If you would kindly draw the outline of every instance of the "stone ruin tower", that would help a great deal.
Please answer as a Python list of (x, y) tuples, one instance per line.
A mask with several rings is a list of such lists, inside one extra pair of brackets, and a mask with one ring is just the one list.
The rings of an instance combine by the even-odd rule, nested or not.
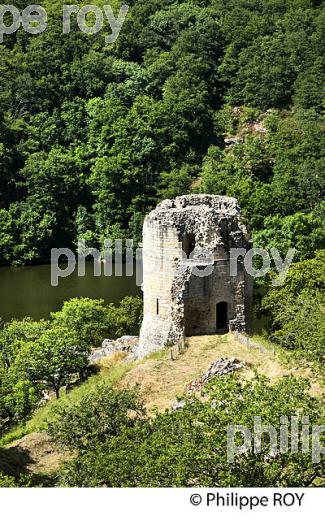
[(251, 249), (252, 245), (246, 229), (241, 220), (240, 208), (236, 199), (223, 196), (203, 195), (185, 195), (172, 200), (165, 200), (145, 218), (143, 232), (143, 273), (144, 317), (141, 329), (137, 356), (142, 357), (165, 346), (175, 344), (187, 336), (223, 333), (230, 331), (248, 331), (250, 327), (252, 300), (252, 282), (243, 265), (243, 255), (237, 259), (237, 275), (230, 274), (230, 248), (241, 248), (246, 252)]

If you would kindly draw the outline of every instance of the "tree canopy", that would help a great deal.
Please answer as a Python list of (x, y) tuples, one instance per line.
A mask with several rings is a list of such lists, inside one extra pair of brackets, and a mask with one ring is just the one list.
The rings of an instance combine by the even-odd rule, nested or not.
[[(79, 31), (73, 16), (70, 34), (62, 34), (61, 2), (42, 2), (50, 19), (44, 34), (33, 36), (21, 30), (11, 36), (5, 35), (1, 46), (0, 75), (0, 264), (23, 264), (48, 260), (51, 247), (75, 247), (79, 238), (85, 238), (91, 247), (96, 247), (115, 230), (121, 238), (139, 238), (143, 217), (160, 199), (192, 191), (224, 193), (238, 197), (253, 232), (265, 229), (271, 242), (289, 229), (289, 242), (302, 247), (302, 258), (324, 246), (323, 211), (320, 204), (324, 196), (324, 120), (324, 3), (310, 0), (265, 1), (181, 0), (141, 0), (129, 2), (130, 8), (118, 38), (113, 45), (105, 45), (103, 34), (88, 36)], [(238, 145), (225, 146), (224, 138), (239, 135)], [(258, 119), (266, 132), (249, 130)], [(281, 231), (279, 221), (282, 216), (287, 218)]]

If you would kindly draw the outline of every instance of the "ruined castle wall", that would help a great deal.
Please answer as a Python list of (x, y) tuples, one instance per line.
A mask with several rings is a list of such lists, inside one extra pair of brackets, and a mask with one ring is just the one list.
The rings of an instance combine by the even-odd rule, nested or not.
[(177, 231), (173, 228), (165, 226), (161, 226), (158, 222), (150, 223), (145, 220), (143, 232), (143, 273), (144, 317), (141, 332), (143, 340), (141, 345), (143, 353), (154, 350), (154, 346), (165, 344), (168, 340), (169, 333), (172, 318), (171, 313), (171, 290), (179, 257), (179, 248)]
[(200, 278), (192, 275), (187, 285), (184, 295), (184, 323), (186, 336), (209, 334), (216, 334), (217, 314), (217, 304), (221, 302), (227, 303), (228, 316), (229, 326), (231, 330), (244, 331), (251, 331), (252, 308), (250, 303), (252, 299), (252, 284), (250, 279), (246, 275), (242, 269), (235, 278), (230, 275), (230, 268), (229, 261), (215, 262), (213, 273), (208, 277)]
[(235, 309), (233, 299), (233, 290), (231, 277), (229, 275), (229, 261), (219, 261), (214, 264), (212, 275), (202, 278), (192, 275), (184, 295), (185, 311), (185, 332), (186, 336), (207, 334), (214, 334), (216, 331), (217, 315), (216, 308), (219, 302), (226, 302), (228, 306), (228, 315), (229, 319), (233, 319)]
[[(143, 269), (144, 317), (140, 335), (139, 358), (168, 344), (173, 344), (185, 336), (216, 333), (217, 325), (218, 303), (226, 304), (227, 312), (227, 328), (244, 332), (249, 330), (252, 294), (252, 283), (244, 271), (242, 262), (240, 260), (237, 276), (230, 276), (230, 248), (240, 247), (247, 251), (252, 247), (244, 225), (240, 222), (240, 211), (236, 200), (226, 197), (203, 195), (177, 197), (174, 201), (166, 200), (145, 218), (143, 233)], [(210, 254), (208, 263), (213, 272), (208, 276), (201, 277), (195, 275), (193, 269), (205, 268), (207, 264), (203, 257), (206, 253)], [(182, 259), (181, 246), (186, 249), (192, 242), (194, 259), (184, 260), (184, 252)]]

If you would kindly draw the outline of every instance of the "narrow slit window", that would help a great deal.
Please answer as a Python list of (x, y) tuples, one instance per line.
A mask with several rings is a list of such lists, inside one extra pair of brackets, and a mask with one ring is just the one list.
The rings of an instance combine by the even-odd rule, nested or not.
[(157, 299), (156, 302), (156, 314), (159, 315), (159, 299)]
[(188, 259), (194, 250), (196, 245), (196, 242), (195, 235), (191, 233), (192, 234), (185, 234), (183, 241), (183, 250), (187, 257)]

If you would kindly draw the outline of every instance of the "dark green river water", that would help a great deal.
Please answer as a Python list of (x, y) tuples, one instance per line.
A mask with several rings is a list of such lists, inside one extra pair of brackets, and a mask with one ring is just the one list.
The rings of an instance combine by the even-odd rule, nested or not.
[(141, 288), (136, 286), (136, 278), (123, 275), (122, 277), (115, 276), (105, 277), (102, 273), (101, 277), (94, 277), (92, 263), (86, 263), (86, 276), (78, 277), (76, 272), (65, 278), (60, 279), (58, 287), (51, 287), (51, 265), (21, 267), (17, 268), (9, 267), (0, 268), (0, 317), (7, 321), (13, 318), (20, 318), (29, 316), (35, 319), (48, 318), (50, 313), (59, 309), (64, 301), (74, 297), (102, 298), (107, 302), (117, 303), (124, 297), (130, 295), (141, 295)]

